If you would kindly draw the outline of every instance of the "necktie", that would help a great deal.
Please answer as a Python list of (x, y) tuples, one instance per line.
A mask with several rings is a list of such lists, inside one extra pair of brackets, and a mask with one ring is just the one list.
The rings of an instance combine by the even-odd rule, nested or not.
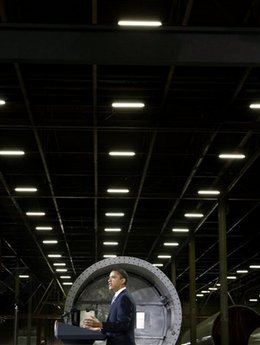
[(116, 296), (114, 295), (111, 302), (111, 306), (113, 304), (116, 298)]

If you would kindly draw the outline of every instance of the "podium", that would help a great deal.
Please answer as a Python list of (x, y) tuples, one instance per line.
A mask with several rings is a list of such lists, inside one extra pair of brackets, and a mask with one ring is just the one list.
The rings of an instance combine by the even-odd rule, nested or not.
[(55, 321), (54, 329), (54, 333), (55, 337), (59, 339), (66, 345), (68, 345), (93, 344), (95, 340), (105, 340), (106, 336), (102, 333), (99, 331), (94, 331), (84, 328), (67, 324), (57, 321)]

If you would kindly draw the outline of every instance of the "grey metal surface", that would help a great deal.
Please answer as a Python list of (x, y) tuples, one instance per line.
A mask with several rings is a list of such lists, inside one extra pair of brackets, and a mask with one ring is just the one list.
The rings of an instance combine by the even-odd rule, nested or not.
[[(253, 331), (259, 327), (260, 323), (260, 315), (253, 309), (243, 305), (233, 305), (228, 308), (228, 312), (229, 330), (230, 338), (229, 343), (239, 345), (246, 345)], [(218, 345), (222, 344), (221, 337), (221, 332), (224, 332), (221, 328), (220, 317), (220, 313), (218, 312), (202, 322), (197, 325), (197, 339), (196, 344), (201, 345)], [(183, 335), (181, 340), (180, 345), (190, 345), (190, 332), (188, 329)], [(254, 339), (253, 337), (251, 341), (257, 341), (257, 332)], [(252, 342), (250, 345), (256, 345), (260, 344)]]
[[(180, 331), (182, 316), (181, 306), (178, 295), (172, 283), (163, 272), (146, 261), (137, 258), (121, 256), (121, 257), (106, 259), (98, 262), (86, 269), (77, 279), (72, 286), (67, 296), (64, 312), (69, 314), (71, 310), (93, 310), (96, 316), (102, 320), (106, 319), (112, 295), (107, 288), (107, 281), (110, 270), (115, 266), (120, 265), (129, 273), (129, 280), (127, 287), (132, 294), (136, 304), (138, 318), (136, 332), (136, 345), (172, 345), (176, 343)], [(70, 316), (66, 322), (72, 323)], [(144, 322), (142, 324), (142, 318), (144, 318)]]
[[(50, 61), (54, 63), (75, 63), (109, 65), (168, 65), (189, 65), (196, 66), (201, 64), (220, 66), (226, 65), (239, 66), (259, 66), (260, 44), (260, 28), (237, 28), (227, 29), (221, 28), (169, 27), (154, 31), (152, 35), (148, 30), (133, 30), (128, 31), (117, 28), (113, 28), (98, 26), (75, 27), (42, 25), (6, 25), (1, 22), (0, 39), (2, 46), (0, 53), (0, 61), (29, 62), (37, 62)], [(142, 54), (136, 54), (136, 50), (142, 52)]]
[(248, 345), (260, 345), (260, 327), (258, 328), (251, 334), (249, 338)]

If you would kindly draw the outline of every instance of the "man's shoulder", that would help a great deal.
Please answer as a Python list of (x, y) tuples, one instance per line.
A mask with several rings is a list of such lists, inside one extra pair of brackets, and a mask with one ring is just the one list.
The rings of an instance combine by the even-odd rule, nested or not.
[(134, 300), (131, 293), (126, 289), (125, 289), (119, 294), (118, 298), (120, 295), (122, 299), (123, 297), (123, 299), (125, 298), (131, 300), (133, 303), (134, 301)]

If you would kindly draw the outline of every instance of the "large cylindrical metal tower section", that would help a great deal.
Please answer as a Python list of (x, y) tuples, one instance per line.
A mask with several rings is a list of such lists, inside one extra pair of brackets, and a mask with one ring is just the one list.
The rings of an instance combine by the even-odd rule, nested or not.
[[(65, 304), (65, 314), (70, 315), (72, 310), (87, 311), (94, 311), (97, 318), (101, 320), (105, 320), (107, 316), (111, 299), (111, 293), (108, 289), (107, 282), (108, 276), (110, 272), (115, 266), (119, 266), (125, 269), (130, 277), (127, 286), (135, 301), (137, 312), (137, 318), (135, 334), (137, 345), (174, 345), (179, 337), (182, 318), (181, 304), (175, 288), (172, 283), (162, 271), (145, 261), (137, 258), (124, 256), (113, 258), (105, 259), (94, 264), (85, 270), (76, 280), (72, 286), (67, 296)], [(67, 323), (73, 323), (72, 319), (68, 318)]]

